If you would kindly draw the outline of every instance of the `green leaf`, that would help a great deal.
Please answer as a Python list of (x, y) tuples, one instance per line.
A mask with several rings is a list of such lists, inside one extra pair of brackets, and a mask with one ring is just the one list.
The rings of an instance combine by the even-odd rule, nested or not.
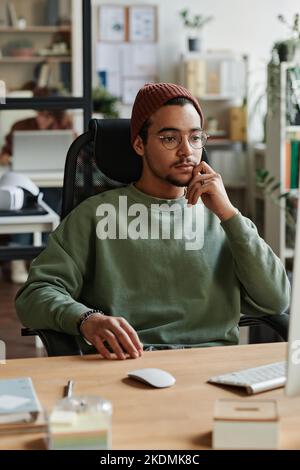
[(269, 186), (274, 180), (275, 182), (275, 177), (272, 176), (265, 181), (266, 186)]
[(288, 198), (290, 195), (290, 193), (288, 192), (284, 193), (283, 193), (278, 196), (279, 199), (286, 198)]
[(274, 191), (280, 187), (280, 182), (275, 183), (273, 186), (272, 185), (270, 189), (273, 191)]

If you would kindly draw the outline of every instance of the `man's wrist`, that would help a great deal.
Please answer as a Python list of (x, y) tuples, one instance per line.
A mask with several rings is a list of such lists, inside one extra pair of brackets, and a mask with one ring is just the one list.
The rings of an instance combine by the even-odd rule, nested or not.
[(94, 309), (83, 313), (84, 314), (81, 314), (79, 319), (77, 323), (77, 329), (79, 334), (82, 335), (82, 333), (81, 328), (85, 321), (92, 316), (101, 315), (101, 316), (105, 314), (100, 310), (96, 309)]
[(238, 214), (238, 209), (233, 206), (225, 210), (221, 213), (216, 215), (219, 217), (219, 218), (221, 222), (225, 222), (225, 221), (230, 219), (232, 217)]

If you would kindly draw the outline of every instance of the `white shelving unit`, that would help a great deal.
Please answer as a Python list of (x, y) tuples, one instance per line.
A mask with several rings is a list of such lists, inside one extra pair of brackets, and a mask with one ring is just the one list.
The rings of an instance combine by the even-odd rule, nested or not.
[[(224, 183), (232, 203), (238, 207), (246, 215), (249, 211), (249, 192), (250, 178), (246, 125), (247, 127), (247, 116), (245, 117), (243, 138), (233, 137), (230, 113), (234, 108), (242, 109), (243, 104), (247, 102), (247, 72), (248, 68), (246, 56), (231, 52), (210, 52), (204, 53), (190, 52), (181, 55), (178, 78), (180, 83), (190, 90), (192, 94), (198, 98), (205, 116), (206, 126), (210, 137), (207, 143), (207, 148), (211, 164), (223, 177)], [(211, 132), (209, 124), (209, 117), (217, 121), (219, 132)]]
[[(266, 168), (271, 176), (274, 176), (276, 182), (280, 183), (279, 191), (278, 195), (288, 192), (288, 190), (285, 186), (286, 170), (286, 140), (295, 133), (300, 133), (300, 126), (290, 126), (287, 122), (286, 96), (287, 88), (287, 74), (289, 69), (295, 67), (297, 64), (287, 63), (281, 63), (278, 67), (276, 77), (272, 79), (272, 91), (268, 98), (267, 135), (266, 158)], [(270, 197), (265, 197), (265, 226), (264, 235), (267, 242), (284, 263), (290, 258), (293, 258), (294, 254), (293, 248), (287, 246), (286, 233), (286, 220), (285, 201), (282, 197), (279, 204), (275, 204)], [(291, 196), (298, 197), (299, 193), (299, 189), (293, 189), (289, 191)], [(270, 82), (270, 69), (269, 71), (269, 84)]]

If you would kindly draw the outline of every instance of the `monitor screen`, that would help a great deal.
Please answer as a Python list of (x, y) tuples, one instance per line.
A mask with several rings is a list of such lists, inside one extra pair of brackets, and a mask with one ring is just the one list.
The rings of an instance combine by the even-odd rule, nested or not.
[(292, 289), (292, 295), (290, 311), (289, 331), (288, 352), (287, 375), (287, 380), (285, 388), (286, 395), (291, 396), (300, 396), (300, 204), (298, 204), (297, 216), (296, 239), (293, 274)]

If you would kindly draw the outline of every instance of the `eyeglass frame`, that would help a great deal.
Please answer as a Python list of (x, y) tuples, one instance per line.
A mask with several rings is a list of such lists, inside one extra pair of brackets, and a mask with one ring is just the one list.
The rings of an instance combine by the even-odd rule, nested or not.
[[(195, 129), (189, 134), (188, 141), (190, 146), (195, 150), (200, 150), (206, 146), (207, 141), (210, 136), (205, 130), (201, 129)], [(159, 132), (175, 132), (180, 136), (180, 140), (177, 145), (173, 148), (170, 148), (166, 147), (163, 141), (166, 137), (166, 136), (159, 135), (159, 133), (153, 134), (147, 134), (150, 136), (158, 137), (160, 140), (164, 148), (168, 150), (175, 150), (179, 148), (182, 143), (183, 139), (183, 134), (177, 129), (168, 129)], [(194, 145), (189, 140), (192, 134), (197, 132), (200, 132), (205, 135), (206, 139), (205, 144), (200, 147), (194, 147)]]

